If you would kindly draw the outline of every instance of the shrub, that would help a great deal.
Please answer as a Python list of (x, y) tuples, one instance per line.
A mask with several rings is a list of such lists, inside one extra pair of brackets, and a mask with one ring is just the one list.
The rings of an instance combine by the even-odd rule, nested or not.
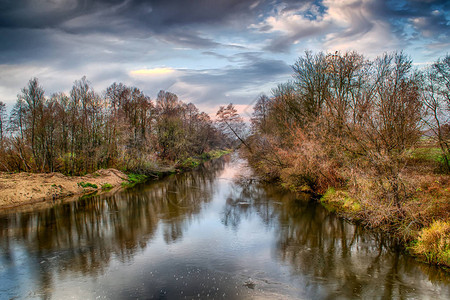
[(342, 186), (345, 180), (341, 177), (338, 160), (331, 157), (331, 150), (328, 146), (321, 143), (318, 137), (312, 135), (306, 132), (306, 130), (297, 129), (293, 135), (291, 140), (292, 144), (289, 148), (285, 149), (278, 148), (277, 153), (281, 161), (285, 164), (279, 172), (281, 181), (287, 184), (294, 191), (311, 191), (318, 194), (322, 194), (330, 187), (338, 187)]
[(450, 267), (450, 222), (440, 221), (435, 221), (431, 226), (424, 228), (420, 233), (418, 240), (414, 242), (410, 248), (413, 254), (424, 257), (430, 263), (434, 263)]

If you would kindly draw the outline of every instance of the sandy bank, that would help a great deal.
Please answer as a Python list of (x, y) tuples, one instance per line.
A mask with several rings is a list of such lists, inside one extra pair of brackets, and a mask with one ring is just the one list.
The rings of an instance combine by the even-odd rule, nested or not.
[(23, 205), (55, 199), (72, 195), (79, 195), (93, 192), (97, 190), (101, 191), (103, 186), (107, 183), (109, 187), (116, 187), (120, 186), (122, 182), (127, 181), (128, 176), (120, 171), (112, 169), (102, 169), (85, 176), (66, 176), (60, 173), (10, 173), (0, 172), (0, 209), (15, 207)]

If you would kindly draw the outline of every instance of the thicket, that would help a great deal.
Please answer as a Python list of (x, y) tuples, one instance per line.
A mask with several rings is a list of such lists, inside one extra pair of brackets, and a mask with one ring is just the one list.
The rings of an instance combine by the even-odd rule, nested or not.
[[(297, 192), (306, 191), (325, 196), (323, 202), (344, 214), (372, 226), (393, 232), (404, 240), (417, 238), (419, 230), (430, 225), (435, 220), (448, 220), (450, 211), (449, 147), (450, 139), (450, 56), (440, 59), (425, 70), (420, 71), (413, 68), (412, 60), (403, 53), (387, 53), (370, 60), (355, 52), (329, 54), (307, 52), (293, 64), (293, 80), (280, 85), (274, 89), (271, 97), (261, 95), (256, 103), (252, 120), (252, 134), (248, 139), (249, 149), (246, 154), (252, 166), (268, 180), (278, 180), (283, 186)], [(449, 261), (441, 263), (449, 265)]]
[(113, 167), (136, 173), (146, 173), (164, 169), (164, 165), (178, 163), (192, 156), (198, 156), (212, 150), (222, 148), (227, 141), (226, 137), (220, 132), (207, 114), (199, 111), (195, 105), (183, 103), (175, 94), (161, 90), (154, 102), (138, 88), (115, 83), (110, 86), (101, 95), (95, 92), (90, 83), (84, 78), (75, 82), (69, 95), (60, 92), (46, 98), (43, 88), (36, 78), (30, 80), (27, 86), (22, 89), (8, 118), (5, 104), (0, 101), (0, 171), (59, 172), (72, 175), (85, 174), (101, 168)]

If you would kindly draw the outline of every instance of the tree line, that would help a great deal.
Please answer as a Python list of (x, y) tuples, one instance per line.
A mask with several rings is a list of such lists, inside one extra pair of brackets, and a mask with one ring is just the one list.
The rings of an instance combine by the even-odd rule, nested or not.
[[(248, 139), (247, 156), (253, 167), (269, 180), (280, 180), (284, 186), (296, 191), (311, 191), (320, 195), (334, 189), (344, 189), (346, 200), (351, 198), (378, 216), (372, 218), (373, 224), (390, 223), (392, 219), (405, 217), (406, 203), (416, 197), (425, 175), (450, 173), (450, 55), (438, 60), (425, 70), (414, 69), (412, 60), (402, 52), (386, 53), (374, 59), (368, 59), (356, 52), (339, 53), (306, 52), (293, 64), (293, 79), (274, 88), (271, 97), (262, 94), (257, 100), (251, 122), (251, 135)], [(438, 154), (433, 162), (422, 160), (417, 153), (432, 151)]]
[(51, 172), (57, 171), (73, 175), (91, 172), (101, 168), (112, 167), (135, 172), (145, 172), (154, 169), (159, 163), (175, 163), (192, 156), (201, 155), (213, 149), (224, 147), (228, 140), (216, 127), (214, 123), (206, 113), (200, 112), (194, 104), (181, 102), (175, 93), (164, 91), (158, 93), (157, 98), (153, 101), (138, 88), (127, 86), (121, 83), (113, 83), (101, 95), (95, 92), (89, 81), (85, 77), (75, 82), (69, 94), (56, 93), (46, 98), (44, 90), (36, 78), (30, 80), (18, 96), (15, 104), (8, 117), (5, 104), (0, 101), (0, 170), (5, 171)]

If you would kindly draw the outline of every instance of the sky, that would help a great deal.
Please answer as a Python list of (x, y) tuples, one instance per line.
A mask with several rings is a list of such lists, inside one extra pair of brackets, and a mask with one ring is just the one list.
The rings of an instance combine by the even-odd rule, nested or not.
[(138, 87), (154, 100), (159, 90), (166, 90), (177, 94), (182, 101), (194, 103), (200, 109), (213, 115), (220, 105), (234, 103), (241, 112), (247, 110), (262, 92), (268, 94), (276, 85), (292, 78), (291, 66), (306, 50), (329, 52), (355, 50), (371, 59), (386, 52), (402, 50), (410, 56), (418, 67), (427, 65), (450, 52), (450, 1), (444, 0), (283, 0), (73, 0), (0, 0), (0, 98), (11, 110), (21, 90), (31, 78), (38, 78), (48, 97), (55, 92), (69, 93), (74, 81), (86, 76), (97, 93), (101, 93), (114, 82)]

